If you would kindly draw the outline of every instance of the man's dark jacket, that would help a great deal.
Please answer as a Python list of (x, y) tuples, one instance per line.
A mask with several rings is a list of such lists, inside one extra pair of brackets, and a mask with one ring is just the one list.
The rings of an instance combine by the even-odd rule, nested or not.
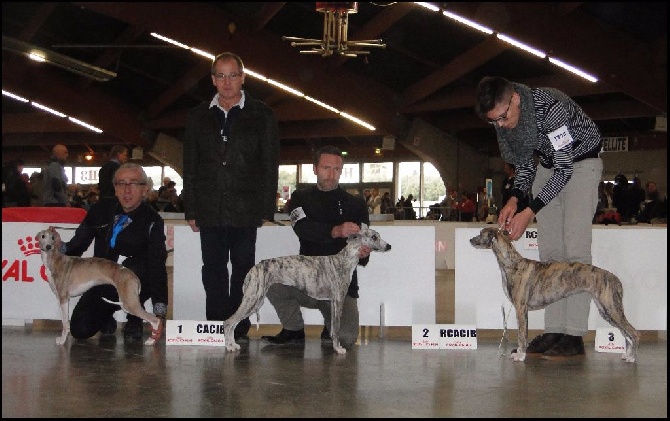
[(272, 221), (275, 213), (278, 182), (279, 140), (277, 121), (273, 109), (246, 94), (244, 109), (231, 109), (228, 114), (236, 113), (224, 146), (219, 122), (216, 115), (215, 107), (209, 108), (209, 102), (204, 102), (192, 109), (189, 115), (185, 134), (184, 151), (183, 192), (186, 220), (195, 220), (198, 226), (227, 226), (240, 227), (261, 226), (263, 218)]

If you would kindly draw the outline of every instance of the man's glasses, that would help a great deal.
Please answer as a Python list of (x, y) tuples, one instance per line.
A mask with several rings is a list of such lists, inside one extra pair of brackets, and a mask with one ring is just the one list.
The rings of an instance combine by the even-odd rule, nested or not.
[(121, 189), (125, 189), (126, 187), (137, 188), (141, 186), (144, 186), (148, 183), (144, 182), (140, 182), (136, 181), (128, 182), (118, 181), (113, 183), (116, 188)]
[(215, 79), (219, 81), (225, 80), (227, 79), (231, 81), (234, 81), (241, 77), (242, 73), (232, 73), (227, 75), (223, 73), (217, 73), (215, 74), (214, 75)]
[(490, 124), (494, 125), (500, 122), (507, 120), (507, 115), (510, 109), (513, 96), (513, 94), (510, 98), (506, 111), (497, 118), (493, 119), (489, 119), (487, 122)]

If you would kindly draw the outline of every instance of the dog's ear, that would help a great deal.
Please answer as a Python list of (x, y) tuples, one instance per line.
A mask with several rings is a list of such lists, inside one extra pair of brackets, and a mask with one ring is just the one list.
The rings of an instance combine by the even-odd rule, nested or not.
[(367, 224), (363, 223), (361, 223), (361, 230), (363, 231), (368, 229), (369, 228)]

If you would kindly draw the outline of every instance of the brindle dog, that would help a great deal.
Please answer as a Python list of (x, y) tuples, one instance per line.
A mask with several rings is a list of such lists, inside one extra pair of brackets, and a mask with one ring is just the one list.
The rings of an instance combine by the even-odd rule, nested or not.
[(518, 345), (517, 352), (512, 354), (514, 361), (524, 361), (526, 356), (527, 342), (528, 311), (541, 309), (562, 298), (584, 291), (590, 293), (603, 319), (621, 331), (627, 342), (627, 352), (621, 357), (627, 362), (635, 362), (640, 335), (625, 317), (622, 302), (623, 288), (620, 280), (613, 274), (603, 269), (584, 263), (550, 262), (540, 262), (522, 257), (514, 247), (506, 232), (494, 227), (482, 229), (479, 235), (470, 239), (470, 243), (477, 249), (492, 249), (498, 261), (502, 276), (503, 290), (515, 308), (518, 325)]
[(246, 276), (243, 287), (244, 297), (238, 309), (224, 324), (225, 347), (229, 352), (241, 349), (234, 339), (233, 330), (240, 321), (258, 312), (263, 303), (267, 291), (271, 285), (276, 283), (293, 286), (313, 298), (331, 301), (331, 325), (330, 330), (334, 350), (340, 354), (346, 353), (346, 349), (339, 344), (339, 330), (342, 305), (352, 278), (352, 274), (359, 261), (359, 249), (363, 246), (367, 246), (373, 251), (387, 251), (391, 249), (391, 245), (385, 242), (377, 232), (362, 224), (360, 231), (348, 237), (346, 246), (338, 254), (326, 256), (314, 256), (292, 255), (263, 260), (254, 266)]

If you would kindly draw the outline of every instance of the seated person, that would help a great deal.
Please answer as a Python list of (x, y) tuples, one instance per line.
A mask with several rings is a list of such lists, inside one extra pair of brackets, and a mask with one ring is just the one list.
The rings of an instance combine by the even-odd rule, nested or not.
[[(147, 176), (142, 167), (134, 163), (122, 164), (115, 174), (113, 180), (118, 203), (114, 207), (101, 202), (93, 205), (69, 242), (62, 244), (63, 253), (70, 256), (81, 256), (89, 247), (94, 240), (94, 256), (111, 260), (115, 262), (123, 256), (122, 264), (133, 271), (141, 281), (140, 303), (144, 304), (151, 297), (154, 315), (164, 318), (167, 312), (168, 294), (167, 272), (166, 267), (167, 253), (165, 244), (164, 221), (144, 200), (149, 188), (147, 184)], [(74, 338), (85, 339), (92, 337), (99, 331), (104, 335), (113, 335), (117, 326), (114, 314), (121, 307), (104, 301), (102, 297), (114, 302), (119, 302), (117, 290), (113, 285), (99, 285), (93, 287), (84, 293), (74, 308), (71, 320), (71, 333)], [(128, 313), (124, 331), (124, 339), (142, 340), (143, 330), (143, 320)]]
[(646, 195), (646, 199), (640, 212), (637, 216), (637, 221), (644, 223), (667, 223), (667, 205), (666, 201), (661, 199), (659, 191), (655, 188), (651, 190), (649, 188), (649, 183), (648, 183)]

